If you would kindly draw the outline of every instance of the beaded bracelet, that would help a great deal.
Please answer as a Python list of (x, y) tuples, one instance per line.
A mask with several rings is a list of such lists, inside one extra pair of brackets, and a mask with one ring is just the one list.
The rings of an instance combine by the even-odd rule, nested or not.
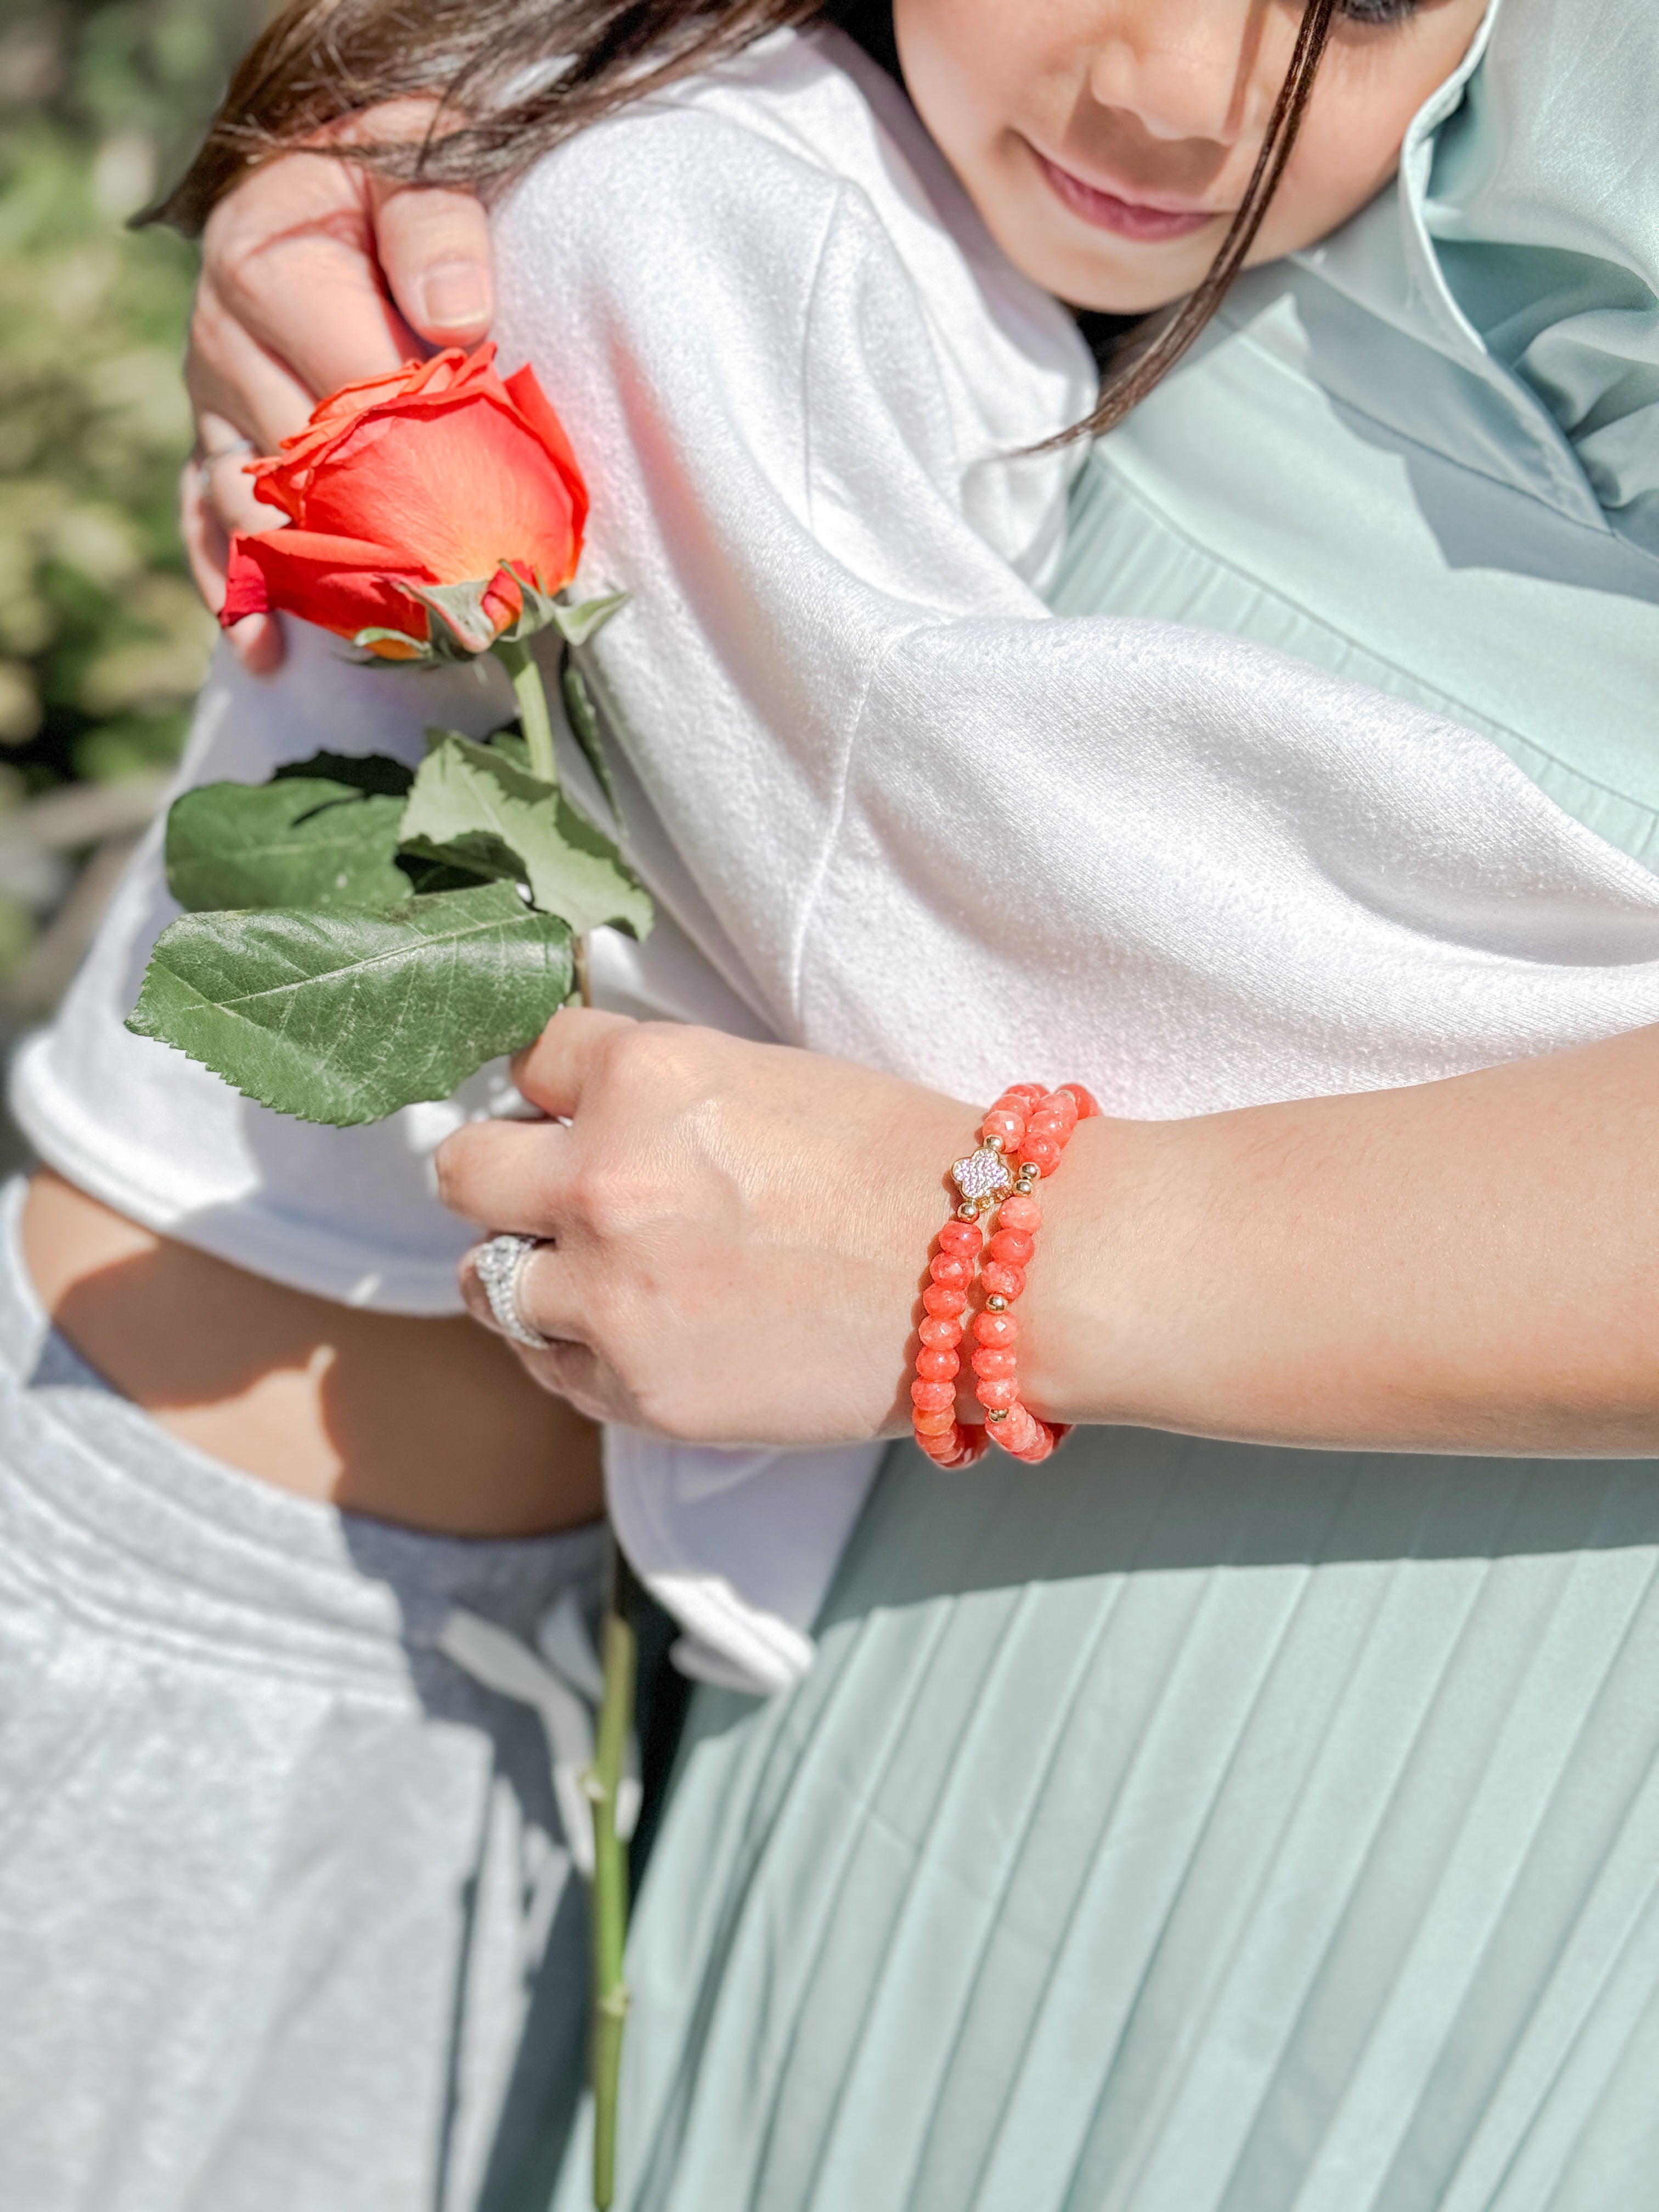
[[(1020, 1297), (1042, 1216), (1033, 1192), (1038, 1180), (1054, 1171), (1079, 1121), (1097, 1115), (1101, 1109), (1085, 1087), (1073, 1083), (1051, 1092), (1035, 1084), (1010, 1086), (987, 1113), (981, 1125), (979, 1149), (954, 1164), (951, 1173), (962, 1201), (939, 1233), (930, 1264), (912, 1397), (914, 1431), (917, 1445), (939, 1465), (954, 1468), (973, 1463), (991, 1441), (1030, 1464), (1046, 1458), (1068, 1429), (1038, 1420), (1018, 1398), (1017, 1352), (1018, 1322), (1009, 1309)], [(978, 1273), (985, 1303), (972, 1322), (976, 1397), (988, 1413), (983, 1430), (959, 1423), (954, 1411), (968, 1296), (981, 1249), (986, 1255)], [(987, 1249), (978, 1218), (997, 1207), (995, 1231)]]

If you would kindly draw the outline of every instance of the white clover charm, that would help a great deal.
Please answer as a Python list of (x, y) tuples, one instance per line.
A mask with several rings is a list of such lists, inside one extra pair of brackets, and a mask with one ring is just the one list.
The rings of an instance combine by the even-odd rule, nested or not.
[(1000, 1150), (986, 1145), (952, 1164), (951, 1177), (964, 1200), (981, 1208), (1005, 1194), (1013, 1187), (1014, 1171)]

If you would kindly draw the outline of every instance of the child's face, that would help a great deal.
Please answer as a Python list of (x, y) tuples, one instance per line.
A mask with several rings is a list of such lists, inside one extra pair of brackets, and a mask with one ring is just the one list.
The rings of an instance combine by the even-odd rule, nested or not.
[[(1202, 277), (1245, 191), (1304, 14), (1302, 0), (895, 0), (895, 28), (907, 83), (921, 115), (1006, 254), (1034, 282), (1074, 305), (1116, 313), (1144, 312), (1185, 295)], [(1342, 0), (1293, 155), (1249, 258), (1258, 263), (1314, 243), (1358, 212), (1394, 172), (1405, 130), (1422, 100), (1456, 68), (1485, 14), (1486, 0)]]

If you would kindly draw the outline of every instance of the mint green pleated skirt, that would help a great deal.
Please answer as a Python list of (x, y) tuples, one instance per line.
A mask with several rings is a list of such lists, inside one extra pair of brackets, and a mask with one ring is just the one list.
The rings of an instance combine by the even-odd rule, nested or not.
[[(769, 1703), (702, 1693), (632, 1941), (622, 2204), (636, 2212), (1644, 2212), (1659, 2186), (1659, 1465), (1300, 1454), (1098, 1430), (1081, 1433), (1038, 1474), (998, 1456), (965, 1474), (944, 1474), (896, 1446), (825, 1610), (821, 1662), (798, 1692)], [(585, 2203), (585, 2142), (567, 2173), (561, 2212)]]
[[(1097, 1429), (1036, 1471), (1000, 1459), (950, 1475), (896, 1447), (842, 1568), (810, 1680), (770, 1704), (702, 1691), (635, 1927), (623, 2112), (622, 2212), (1659, 2212), (1659, 1462), (1524, 1462), (1282, 1451)], [(1244, 280), (1207, 348), (1093, 453), (1078, 486), (1059, 611), (1156, 616), (1243, 635), (1420, 702), (1495, 738), (1565, 809), (1650, 865), (1659, 852), (1659, 563), (1499, 481), (1491, 421), (1438, 356), (1376, 324), (1349, 343), (1352, 307), (1284, 264)], [(586, 2140), (567, 2165), (556, 2212), (587, 2204)], [(1340, 357), (1340, 404), (1308, 368)]]

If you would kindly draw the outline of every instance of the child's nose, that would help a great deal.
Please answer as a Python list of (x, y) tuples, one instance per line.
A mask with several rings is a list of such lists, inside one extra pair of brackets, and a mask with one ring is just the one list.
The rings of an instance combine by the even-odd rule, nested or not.
[(1098, 106), (1132, 115), (1149, 137), (1160, 142), (1205, 141), (1229, 146), (1252, 127), (1261, 128), (1279, 86), (1268, 62), (1283, 69), (1276, 19), (1283, 11), (1277, 0), (1105, 0), (1100, 38), (1090, 61), (1088, 93)]

